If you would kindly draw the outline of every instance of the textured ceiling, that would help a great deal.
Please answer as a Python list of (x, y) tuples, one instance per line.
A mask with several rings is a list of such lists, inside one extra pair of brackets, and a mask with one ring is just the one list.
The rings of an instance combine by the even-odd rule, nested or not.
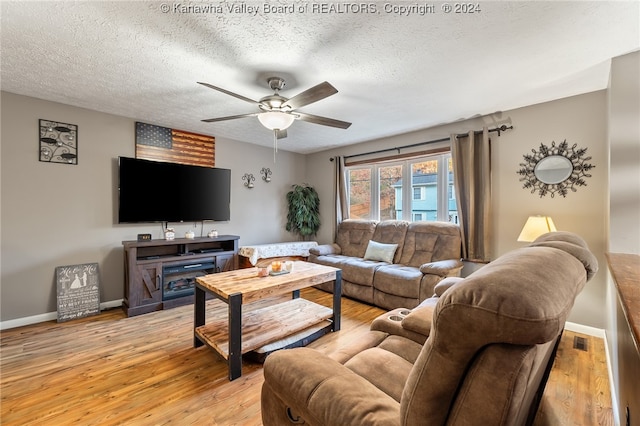
[[(263, 145), (272, 146), (272, 136), (254, 117), (215, 123), (202, 123), (200, 119), (255, 112), (256, 106), (197, 84), (200, 80), (256, 100), (272, 93), (264, 79), (273, 74), (285, 77), (287, 85), (281, 94), (287, 98), (326, 80), (340, 92), (299, 110), (354, 123), (347, 131), (296, 120), (287, 132), (289, 136), (278, 143), (281, 149), (306, 153), (412, 131), (468, 118), (606, 88), (611, 58), (640, 48), (640, 3), (636, 1), (481, 1), (475, 13), (443, 13), (454, 2), (418, 2), (324, 3), (301, 1), (210, 1), (204, 2), (78, 1), (12, 2), (1, 1), (1, 90), (124, 116), (149, 123)], [(430, 5), (423, 15), (418, 6)]]

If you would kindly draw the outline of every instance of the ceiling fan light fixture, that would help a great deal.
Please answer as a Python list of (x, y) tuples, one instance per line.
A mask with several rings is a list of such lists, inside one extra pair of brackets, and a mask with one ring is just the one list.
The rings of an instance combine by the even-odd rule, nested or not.
[(266, 111), (258, 114), (258, 118), (261, 124), (268, 129), (273, 130), (284, 130), (291, 126), (291, 125), (295, 119), (294, 115), (278, 111)]

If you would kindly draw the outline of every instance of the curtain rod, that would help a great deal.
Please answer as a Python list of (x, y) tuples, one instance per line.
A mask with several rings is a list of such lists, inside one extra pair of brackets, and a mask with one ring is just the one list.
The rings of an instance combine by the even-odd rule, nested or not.
[[(403, 146), (362, 153), (345, 156), (344, 157), (345, 160), (351, 158), (368, 155), (376, 154), (393, 151), (398, 151), (398, 152), (402, 149), (411, 148), (424, 145), (447, 141), (449, 141), (451, 137), (442, 138)], [(501, 132), (513, 129), (513, 126), (502, 125), (502, 126), (493, 129), (489, 129), (488, 132), (497, 132), (499, 137)], [(458, 138), (467, 137), (469, 134), (457, 134), (456, 137)], [(481, 130), (477, 131), (474, 131), (474, 134), (481, 134), (484, 132)], [(330, 157), (330, 161), (334, 161), (334, 159)]]

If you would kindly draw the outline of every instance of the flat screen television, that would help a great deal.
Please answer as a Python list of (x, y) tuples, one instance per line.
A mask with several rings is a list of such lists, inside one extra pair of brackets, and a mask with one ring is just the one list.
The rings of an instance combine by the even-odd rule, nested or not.
[(119, 157), (119, 198), (118, 223), (185, 222), (196, 222), (208, 220), (219, 221), (230, 221), (230, 191), (231, 171), (227, 169), (202, 167), (124, 157)]

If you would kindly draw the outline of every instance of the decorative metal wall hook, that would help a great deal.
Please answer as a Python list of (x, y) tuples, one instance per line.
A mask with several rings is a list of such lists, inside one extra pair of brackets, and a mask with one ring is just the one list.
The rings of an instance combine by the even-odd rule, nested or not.
[(537, 192), (541, 198), (549, 193), (552, 198), (557, 194), (566, 197), (569, 189), (573, 192), (577, 192), (577, 187), (587, 185), (584, 178), (593, 176), (587, 172), (596, 167), (587, 162), (593, 158), (589, 156), (584, 157), (588, 148), (577, 148), (577, 143), (570, 146), (565, 140), (556, 146), (556, 142), (552, 142), (550, 147), (544, 144), (540, 145), (539, 151), (532, 149), (532, 154), (524, 154), (524, 162), (520, 164), (521, 168), (516, 173), (522, 176), (519, 180), (523, 183), (523, 188), (531, 189), (531, 193)]
[(254, 175), (249, 173), (245, 173), (242, 178), (243, 181), (245, 181), (244, 186), (246, 186), (248, 188), (253, 188), (254, 186), (253, 181), (254, 183), (255, 179)]
[(266, 182), (270, 182), (271, 180), (272, 171), (268, 168), (263, 167), (260, 172), (262, 176), (262, 179)]

